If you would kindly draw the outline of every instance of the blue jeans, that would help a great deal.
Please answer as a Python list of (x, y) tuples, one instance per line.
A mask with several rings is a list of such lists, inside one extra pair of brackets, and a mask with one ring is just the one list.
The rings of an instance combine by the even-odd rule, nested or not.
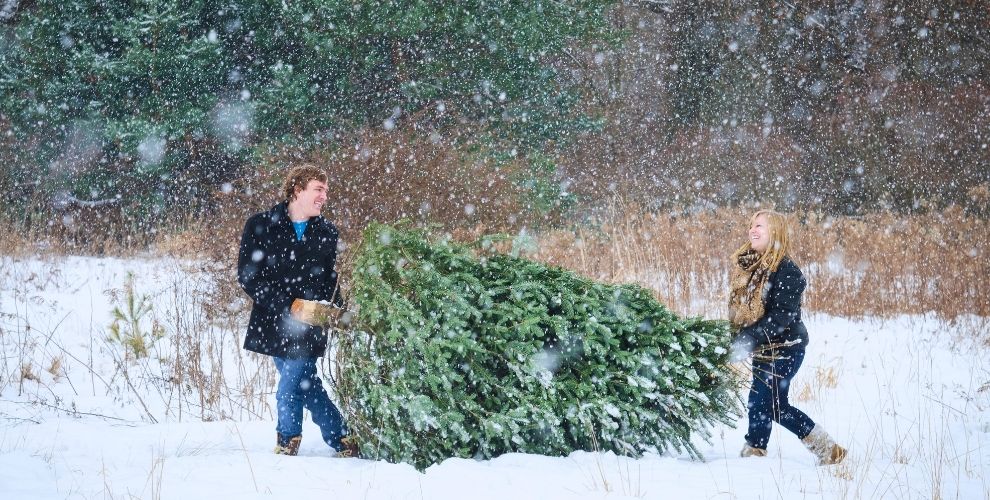
[(274, 357), (275, 366), (280, 376), (276, 395), (278, 420), (277, 432), (286, 437), (293, 437), (301, 434), (304, 407), (311, 412), (313, 422), (317, 424), (321, 430), (323, 440), (329, 445), (337, 450), (342, 450), (341, 439), (344, 434), (343, 420), (339, 411), (330, 399), (318, 375), (316, 366), (317, 358), (294, 359)]
[(788, 397), (790, 382), (802, 364), (805, 353), (805, 345), (796, 345), (763, 353), (773, 359), (767, 360), (753, 358), (753, 379), (748, 402), (748, 432), (745, 437), (748, 444), (755, 448), (766, 449), (771, 433), (772, 423), (777, 422), (803, 440), (816, 425), (806, 414), (789, 404)]

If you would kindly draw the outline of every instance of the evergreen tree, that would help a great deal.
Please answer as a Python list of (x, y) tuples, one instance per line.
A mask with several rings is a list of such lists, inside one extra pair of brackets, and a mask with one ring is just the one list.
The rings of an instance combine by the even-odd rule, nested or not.
[(565, 270), (491, 252), (490, 240), (480, 241), (475, 250), (407, 228), (373, 225), (366, 231), (356, 260), (351, 298), (356, 310), (338, 344), (338, 391), (350, 427), (366, 456), (410, 463), (422, 468), (450, 457), (491, 457), (511, 451), (563, 456), (575, 450), (609, 450), (626, 455), (673, 450), (699, 455), (690, 438), (695, 432), (707, 440), (711, 423), (731, 423), (739, 410), (734, 379), (726, 365), (729, 334), (725, 322), (677, 317), (640, 286), (608, 286), (577, 276)]
[(166, 190), (187, 201), (190, 197), (178, 181), (186, 180), (182, 174), (208, 149), (200, 145), (210, 141), (211, 117), (225, 83), (223, 50), (210, 36), (200, 13), (214, 10), (214, 2), (142, 1), (120, 3), (88, 0), (73, 0), (66, 2), (40, 2), (19, 17), (20, 21), (7, 36), (7, 46), (1, 57), (0, 106), (27, 158), (42, 164), (28, 180), (38, 176), (51, 177), (53, 189), (72, 189), (83, 198), (153, 195), (150, 208), (161, 207)]
[[(439, 132), (467, 121), (485, 130), (476, 146), (508, 156), (542, 151), (590, 122), (573, 108), (580, 93), (574, 83), (558, 74), (553, 63), (571, 46), (615, 39), (603, 13), (614, 0), (575, 0), (558, 2), (381, 0), (364, 2), (236, 0), (151, 1), (39, 0), (22, 9), (13, 23), (5, 26), (0, 49), (0, 125), (17, 138), (17, 154), (28, 177), (54, 176), (62, 181), (58, 189), (72, 189), (83, 198), (122, 196), (145, 202), (158, 194), (159, 205), (196, 200), (195, 186), (216, 186), (252, 153), (265, 153), (289, 145), (306, 147), (333, 140), (339, 133), (362, 127), (396, 127), (406, 120)], [(161, 199), (166, 192), (177, 199)]]

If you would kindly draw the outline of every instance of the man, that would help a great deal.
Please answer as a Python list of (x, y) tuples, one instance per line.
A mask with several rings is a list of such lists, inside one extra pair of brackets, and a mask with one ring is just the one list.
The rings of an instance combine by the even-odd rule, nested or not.
[(337, 228), (320, 214), (327, 197), (327, 175), (314, 165), (304, 164), (290, 170), (283, 186), (284, 201), (265, 212), (256, 214), (247, 221), (242, 235), (238, 259), (238, 282), (254, 302), (244, 345), (245, 349), (273, 357), (280, 377), (276, 395), (278, 420), (276, 454), (297, 455), (301, 441), (303, 409), (308, 409), (321, 431), (323, 440), (341, 456), (352, 456), (355, 450), (344, 437), (343, 419), (339, 411), (330, 399), (317, 372), (317, 359), (324, 355), (327, 345), (327, 334), (322, 326), (332, 311), (330, 304), (341, 307), (343, 303), (338, 292), (335, 264), (338, 238)]

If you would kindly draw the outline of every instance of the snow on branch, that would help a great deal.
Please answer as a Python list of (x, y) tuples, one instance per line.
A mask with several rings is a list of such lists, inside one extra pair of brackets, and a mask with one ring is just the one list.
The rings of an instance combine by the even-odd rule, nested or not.
[(0, 21), (4, 21), (4, 22), (12, 20), (16, 12), (20, 2), (20, 0), (2, 0), (2, 5), (0, 5)]

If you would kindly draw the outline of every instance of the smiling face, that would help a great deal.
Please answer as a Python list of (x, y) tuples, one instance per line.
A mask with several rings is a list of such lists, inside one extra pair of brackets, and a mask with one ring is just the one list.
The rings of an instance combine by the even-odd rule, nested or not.
[(298, 221), (307, 220), (312, 217), (320, 215), (327, 198), (327, 183), (317, 180), (309, 180), (305, 189), (296, 188), (294, 197), (289, 204), (289, 212), (290, 218), (294, 221)]
[(770, 243), (770, 223), (767, 214), (758, 214), (751, 222), (751, 226), (748, 233), (752, 250), (762, 254), (766, 251)]

